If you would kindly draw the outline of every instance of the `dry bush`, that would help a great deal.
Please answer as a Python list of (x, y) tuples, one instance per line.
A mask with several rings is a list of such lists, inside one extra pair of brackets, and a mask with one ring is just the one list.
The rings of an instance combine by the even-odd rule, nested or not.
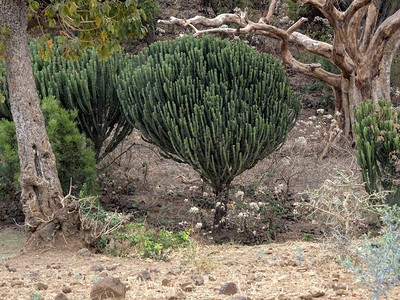
[(378, 204), (384, 200), (387, 193), (383, 192), (372, 194), (367, 194), (363, 184), (360, 184), (351, 171), (336, 170), (336, 175), (331, 179), (326, 180), (320, 189), (310, 192), (310, 201), (300, 204), (300, 209), (304, 209), (307, 215), (307, 218), (323, 232), (325, 241), (341, 254), (347, 251), (353, 240), (357, 238), (362, 234), (367, 232), (373, 226), (379, 224), (380, 214), (377, 209), (383, 205)]

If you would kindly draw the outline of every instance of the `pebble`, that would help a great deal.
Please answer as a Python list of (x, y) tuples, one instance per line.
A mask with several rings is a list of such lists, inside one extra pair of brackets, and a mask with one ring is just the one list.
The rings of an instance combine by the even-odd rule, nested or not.
[(229, 283), (225, 283), (220, 289), (219, 294), (229, 295), (233, 295), (237, 293), (238, 289), (237, 290), (237, 285), (233, 282), (227, 282)]
[(14, 281), (10, 283), (11, 287), (19, 286), (23, 286), (25, 284), (21, 281)]
[(16, 272), (16, 267), (6, 264), (5, 266), (9, 272)]
[(48, 289), (48, 285), (41, 282), (40, 282), (36, 284), (36, 288), (39, 290), (46, 290)]
[(151, 277), (149, 272), (147, 271), (143, 271), (139, 273), (138, 272), (137, 279), (140, 280), (144, 281), (151, 280)]
[(93, 265), (92, 267), (91, 265), (91, 270), (97, 272), (102, 272), (104, 269), (104, 267), (100, 265), (99, 266), (95, 265)]
[(181, 288), (184, 292), (191, 292), (195, 289), (194, 288), (191, 282), (186, 282), (182, 284), (180, 284)]
[(68, 300), (68, 297), (63, 293), (59, 293), (55, 296), (54, 300)]
[(193, 280), (195, 285), (198, 286), (200, 286), (204, 284), (204, 280), (202, 276), (200, 275), (194, 275), (193, 277), (192, 275), (192, 280)]
[(172, 280), (166, 278), (162, 280), (162, 286), (171, 287), (174, 285), (172, 281)]
[(63, 286), (65, 287), (62, 287), (62, 292), (66, 294), (69, 293), (73, 292), (71, 291), (73, 290), (69, 287), (67, 286)]
[(85, 257), (90, 256), (92, 256), (92, 253), (87, 248), (84, 248), (80, 249), (77, 253), (77, 255)]

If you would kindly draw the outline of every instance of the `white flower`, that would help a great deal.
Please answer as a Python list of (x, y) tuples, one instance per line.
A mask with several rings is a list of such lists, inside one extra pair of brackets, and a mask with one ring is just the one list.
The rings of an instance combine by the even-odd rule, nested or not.
[(252, 210), (258, 211), (259, 209), (259, 207), (257, 203), (255, 202), (251, 202), (249, 205), (251, 209), (254, 209)]
[(262, 202), (258, 202), (258, 206), (260, 207), (264, 206), (264, 203)]
[(315, 120), (318, 118), (316, 116), (312, 116), (307, 119), (311, 120)]
[(307, 142), (306, 138), (301, 136), (302, 137), (299, 137), (295, 139), (295, 143), (299, 144), (301, 146), (307, 147), (305, 146), (307, 146)]
[(316, 113), (317, 111), (317, 114), (323, 114), (324, 113), (324, 109), (320, 108), (322, 109), (317, 109)]
[(307, 126), (312, 126), (313, 124), (313, 122), (312, 121), (308, 121), (303, 123)]
[(325, 119), (328, 119), (329, 120), (333, 118), (334, 117), (330, 114), (326, 114), (328, 115), (323, 115), (324, 120)]
[(322, 127), (320, 125), (316, 125), (315, 127), (316, 129), (320, 129)]
[(195, 214), (199, 212), (199, 208), (195, 207), (191, 207), (189, 211), (191, 213)]
[(244, 196), (244, 192), (243, 191), (239, 191), (235, 193), (235, 198), (238, 199), (243, 200)]
[(335, 112), (335, 116), (339, 116), (337, 117), (341, 116), (341, 112), (337, 111)]
[(201, 229), (203, 225), (202, 223), (196, 223), (195, 228), (197, 229)]
[(184, 201), (186, 203), (190, 202), (189, 201), (189, 199), (185, 198)]
[(200, 188), (197, 186), (190, 186), (189, 189), (190, 192), (193, 192), (198, 190)]
[(207, 192), (203, 192), (203, 197), (208, 197), (208, 193)]
[(216, 206), (216, 208), (220, 206), (221, 204), (221, 202), (216, 202), (215, 208)]
[(238, 214), (238, 217), (241, 218), (246, 218), (247, 216), (247, 214), (243, 212), (242, 212)]

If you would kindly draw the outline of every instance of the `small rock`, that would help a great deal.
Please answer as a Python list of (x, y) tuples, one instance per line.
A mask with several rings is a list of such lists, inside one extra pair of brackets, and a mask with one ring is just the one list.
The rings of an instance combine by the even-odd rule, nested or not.
[(61, 293), (59, 293), (55, 296), (54, 300), (68, 300), (68, 298), (65, 294)]
[(334, 291), (343, 290), (347, 290), (347, 286), (345, 285), (333, 285), (332, 288)]
[(162, 286), (172, 287), (174, 285), (172, 281), (169, 279), (166, 278), (162, 280)]
[(147, 271), (143, 271), (139, 273), (138, 272), (137, 279), (140, 280), (144, 281), (151, 280), (151, 277), (149, 272)]
[(209, 281), (213, 282), (217, 280), (212, 276), (211, 275), (208, 277)]
[(7, 283), (3, 282), (1, 284), (0, 282), (0, 287), (3, 287), (7, 285), (5, 284)]
[(19, 286), (23, 286), (25, 284), (21, 281), (14, 281), (10, 283), (11, 287)]
[(237, 293), (238, 289), (237, 290), (237, 285), (233, 282), (227, 282), (229, 283), (225, 283), (220, 289), (219, 294), (229, 295), (233, 295)]
[(193, 280), (195, 285), (198, 286), (200, 286), (204, 284), (204, 280), (202, 276), (200, 275), (194, 275), (193, 277), (192, 275), (192, 280)]
[(186, 283), (180, 284), (181, 288), (184, 292), (193, 292), (194, 288), (191, 282), (184, 282)]
[(91, 266), (91, 270), (97, 272), (102, 272), (104, 269), (104, 267), (100, 265), (101, 266), (99, 266), (93, 265), (95, 266)]
[(166, 299), (171, 300), (179, 300), (186, 299), (186, 297), (182, 291), (179, 291), (171, 295), (167, 295)]
[(346, 296), (350, 294), (346, 291), (344, 290), (338, 290), (337, 292), (336, 290), (336, 295), (339, 296)]
[(104, 278), (108, 276), (108, 273), (104, 271), (100, 273), (99, 276), (99, 277)]
[(92, 254), (87, 248), (83, 248), (81, 249), (77, 252), (77, 255), (85, 257), (93, 255)]
[(313, 292), (312, 295), (314, 298), (319, 298), (325, 296), (325, 292), (321, 291), (315, 291), (317, 292)]
[(250, 300), (250, 298), (243, 296), (233, 296), (231, 297), (230, 297), (226, 300)]
[(6, 264), (5, 266), (9, 272), (16, 272), (16, 268), (13, 266)]
[(299, 299), (306, 300), (310, 300), (314, 298), (311, 294), (306, 294), (308, 295), (303, 295), (299, 297)]
[(48, 289), (48, 285), (45, 284), (41, 282), (40, 282), (36, 284), (36, 288), (39, 290), (46, 290)]
[(120, 279), (113, 277), (109, 276), (99, 281), (94, 284), (90, 293), (90, 298), (93, 299), (100, 300), (110, 298), (125, 298), (126, 290), (126, 285), (119, 280)]
[(105, 268), (109, 271), (117, 270), (115, 269), (120, 265), (116, 264), (113, 264), (115, 265), (108, 266)]
[(73, 290), (69, 287), (67, 286), (63, 286), (65, 287), (62, 287), (62, 292), (66, 294), (69, 293), (73, 292), (71, 291)]

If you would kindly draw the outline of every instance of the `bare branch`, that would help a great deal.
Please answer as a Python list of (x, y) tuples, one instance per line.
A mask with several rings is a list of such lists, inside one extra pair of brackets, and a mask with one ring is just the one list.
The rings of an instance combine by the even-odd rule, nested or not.
[(290, 35), (295, 31), (301, 27), (304, 23), (308, 21), (308, 19), (304, 17), (300, 19), (287, 30), (288, 35)]
[(361, 9), (367, 5), (372, 1), (370, 0), (354, 0), (344, 13), (344, 20), (347, 24), (349, 22), (357, 12), (357, 11)]
[(333, 62), (333, 48), (330, 44), (312, 39), (309, 37), (305, 35), (298, 32), (294, 32), (290, 35), (289, 39), (289, 43), (290, 42), (297, 45), (302, 47), (308, 51), (315, 54), (322, 56), (328, 59), (332, 62)]
[(335, 22), (340, 21), (343, 19), (343, 13), (340, 12), (335, 8), (333, 0), (302, 0), (303, 3), (307, 3), (319, 9), (322, 14), (329, 20), (331, 24), (335, 24)]
[[(269, 36), (281, 40), (281, 53), (283, 61), (296, 71), (320, 80), (331, 86), (340, 87), (340, 75), (334, 74), (323, 70), (320, 65), (312, 64), (306, 64), (299, 61), (294, 58), (289, 50), (288, 43), (292, 41), (297, 44), (312, 52), (326, 57), (332, 61), (333, 53), (331, 45), (313, 40), (301, 34), (294, 31), (300, 27), (308, 19), (302, 18), (287, 30), (280, 29), (274, 26), (266, 24), (262, 22), (255, 23), (248, 21), (246, 17), (237, 17), (243, 14), (238, 11), (236, 15), (228, 14), (224, 14), (212, 19), (201, 17), (196, 17), (186, 20), (172, 18), (168, 21), (158, 21), (163, 24), (175, 24), (183, 26), (190, 26), (194, 32), (194, 36), (199, 36), (208, 33), (222, 33), (235, 35), (252, 32), (256, 34)], [(199, 30), (194, 24), (200, 24), (207, 27), (223, 25), (224, 22), (240, 24), (243, 27), (235, 28), (228, 28), (222, 27)], [(233, 18), (234, 15), (238, 18)]]
[(268, 11), (267, 16), (265, 18), (261, 18), (261, 21), (265, 23), (269, 23), (270, 20), (274, 12), (276, 6), (277, 0), (271, 0)]
[(381, 60), (384, 54), (386, 45), (391, 39), (400, 29), (400, 9), (398, 11), (385, 20), (378, 28), (373, 36), (370, 44), (367, 51), (368, 55), (374, 54), (373, 57), (374, 57), (371, 68), (378, 67)]
[(199, 24), (205, 26), (212, 27), (216, 27), (225, 24), (232, 24), (232, 23), (240, 25), (243, 27), (247, 25), (245, 24), (241, 24), (241, 18), (236, 14), (222, 14), (212, 19), (201, 16), (196, 16), (192, 18), (186, 20), (184, 19), (179, 19), (171, 16), (169, 20), (158, 20), (158, 23), (168, 25), (174, 25), (185, 26), (187, 22), (188, 23), (195, 25)]
[(378, 18), (379, 9), (376, 6), (374, 2), (372, 2), (369, 6), (365, 23), (361, 37), (359, 44), (359, 48), (361, 52), (362, 52), (366, 51), (376, 27), (376, 23)]

